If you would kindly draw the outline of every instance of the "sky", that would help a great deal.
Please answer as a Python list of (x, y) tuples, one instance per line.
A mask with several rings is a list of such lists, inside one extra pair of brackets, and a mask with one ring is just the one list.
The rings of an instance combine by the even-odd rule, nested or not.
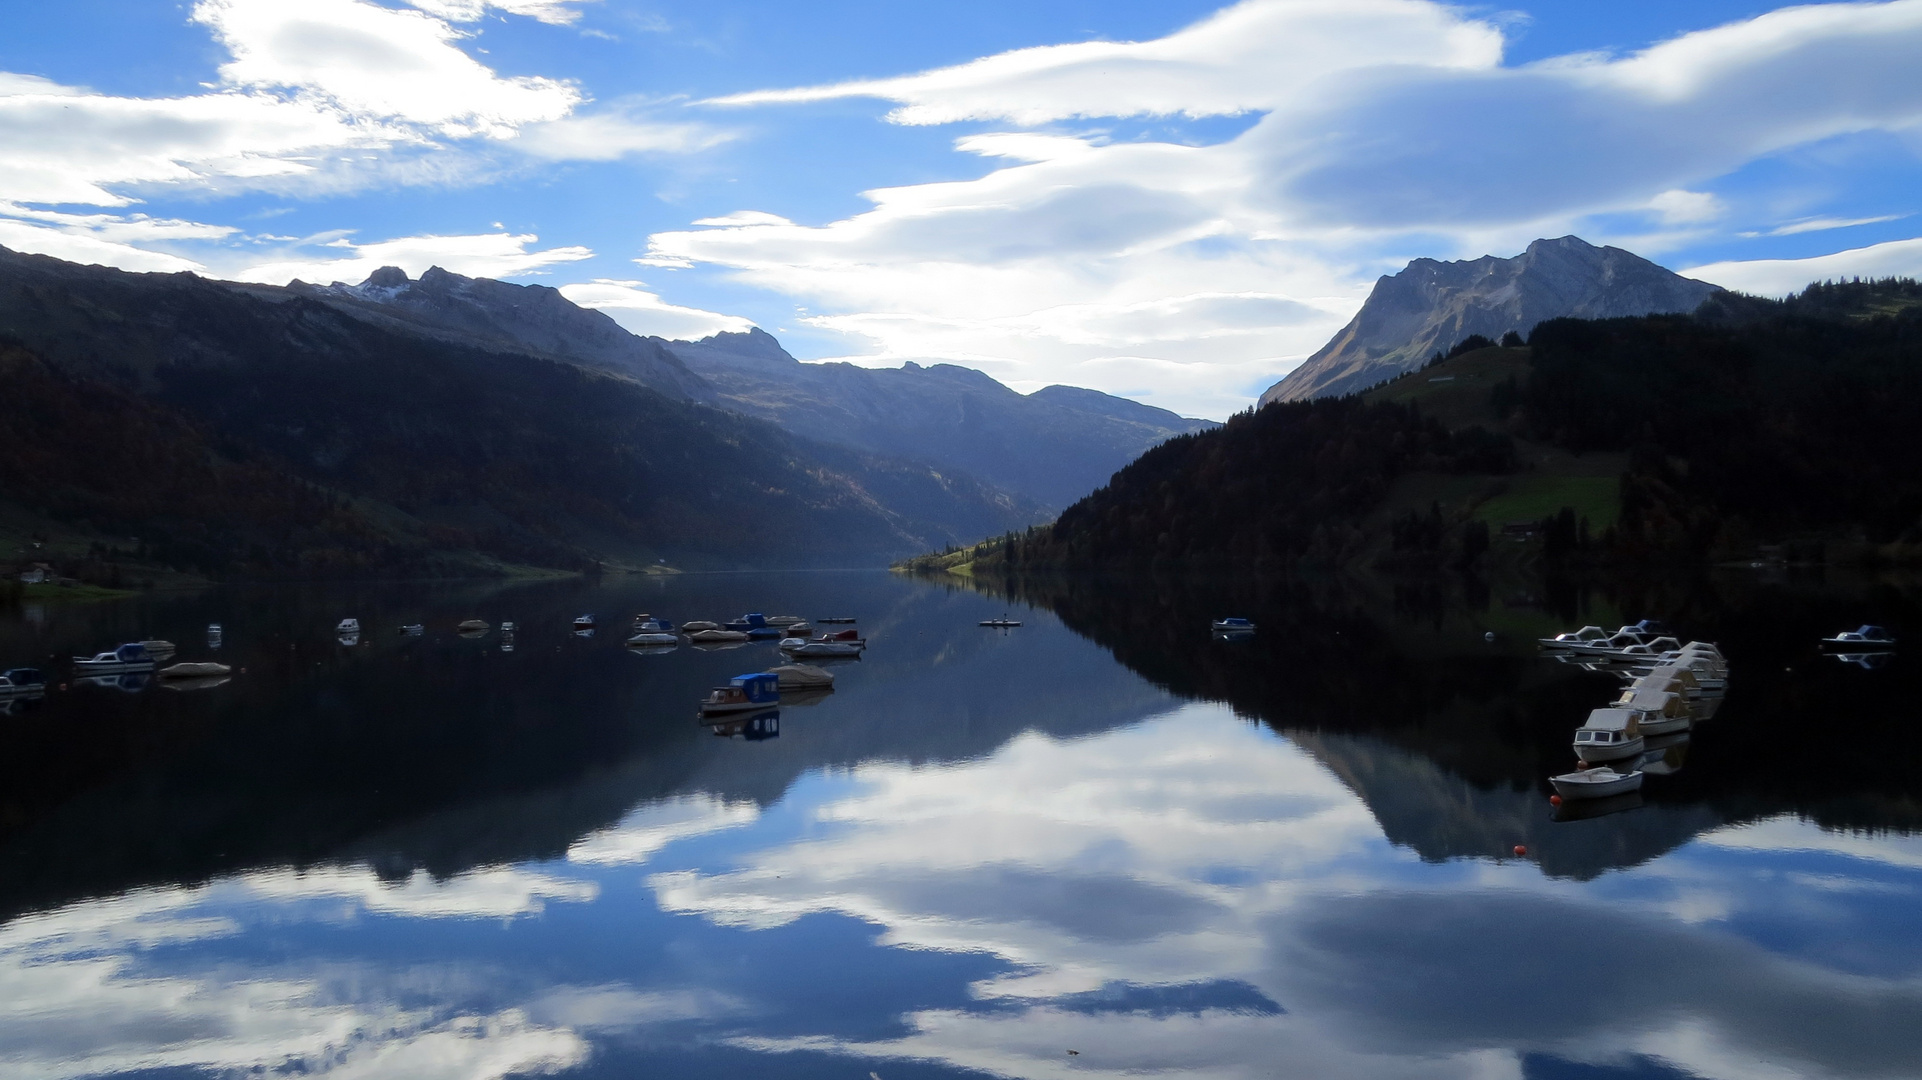
[(763, 326), (803, 359), (968, 364), (1026, 393), (1052, 383), (1087, 386), (1215, 420), (1245, 407), (1350, 319), (1377, 277), (1414, 259), (1516, 255), (1533, 239), (1574, 233), (1733, 289), (1778, 295), (1820, 278), (1922, 274), (1922, 1), (1770, 7), (1727, 0), (1451, 6), (1408, 0), (809, 2), (759, 0), (84, 0), (10, 7), (0, 45), (0, 245), (89, 263), (253, 281), (358, 281), (383, 264), (550, 285), (639, 333), (684, 339)]

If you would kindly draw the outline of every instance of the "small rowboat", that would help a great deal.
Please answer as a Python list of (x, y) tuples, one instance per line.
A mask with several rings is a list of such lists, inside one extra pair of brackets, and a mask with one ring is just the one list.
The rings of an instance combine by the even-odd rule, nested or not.
[(1211, 623), (1211, 630), (1218, 632), (1251, 632), (1256, 629), (1255, 624), (1245, 618), (1232, 617), (1215, 620)]
[(982, 627), (1001, 628), (1010, 628), (1023, 626), (1020, 620), (1011, 620), (1004, 617), (1000, 619), (981, 620), (978, 625)]
[(1552, 777), (1550, 783), (1558, 794), (1565, 799), (1592, 799), (1609, 797), (1639, 790), (1645, 775), (1638, 769), (1620, 773), (1607, 766), (1599, 766)]

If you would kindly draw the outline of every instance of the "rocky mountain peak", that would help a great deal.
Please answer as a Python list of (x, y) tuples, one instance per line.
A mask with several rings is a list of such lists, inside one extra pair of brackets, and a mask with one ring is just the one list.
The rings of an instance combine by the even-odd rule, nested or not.
[(407, 274), (402, 268), (394, 266), (384, 266), (373, 271), (363, 283), (363, 287), (388, 288), (404, 287), (411, 282)]
[(1413, 260), (1400, 273), (1381, 277), (1356, 317), (1301, 367), (1263, 393), (1260, 404), (1338, 395), (1360, 391), (1420, 366), (1433, 352), (1444, 351), (1473, 333), (1497, 339), (1510, 330), (1525, 334), (1542, 321), (1559, 317), (1608, 318), (1693, 310), (1720, 287), (1683, 277), (1621, 248), (1595, 246), (1574, 235), (1533, 241), (1521, 255), (1446, 262), (1426, 258)]

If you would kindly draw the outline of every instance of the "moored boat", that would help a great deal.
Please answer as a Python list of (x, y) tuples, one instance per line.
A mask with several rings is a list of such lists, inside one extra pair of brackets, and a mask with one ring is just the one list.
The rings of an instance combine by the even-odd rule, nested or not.
[(105, 675), (129, 672), (151, 671), (156, 662), (141, 643), (127, 643), (110, 652), (101, 652), (90, 658), (73, 657), (73, 668), (77, 675)]
[(784, 628), (805, 622), (803, 617), (791, 615), (764, 616), (765, 625)]
[(745, 632), (715, 628), (698, 630), (688, 634), (688, 638), (692, 643), (745, 642), (749, 637)]
[(1821, 645), (1826, 649), (1849, 652), (1864, 652), (1894, 649), (1896, 645), (1895, 635), (1884, 627), (1865, 624), (1852, 631), (1846, 631), (1821, 640)]
[(1584, 762), (1610, 761), (1638, 755), (1644, 750), (1644, 740), (1639, 727), (1640, 714), (1638, 710), (1619, 707), (1594, 709), (1586, 721), (1575, 733), (1573, 748), (1578, 758)]
[(349, 617), (340, 620), (335, 629), (336, 633), (341, 635), (352, 634), (358, 634), (361, 630), (361, 626), (357, 618)]
[(0, 697), (10, 697), (44, 692), (46, 684), (45, 674), (38, 669), (22, 667), (0, 672)]
[(675, 646), (679, 644), (680, 638), (678, 634), (648, 631), (631, 635), (626, 641), (626, 645), (638, 647), (643, 646)]
[(978, 625), (982, 627), (1001, 628), (1013, 628), (1022, 626), (1022, 621), (1009, 619), (1005, 617), (997, 619), (981, 620)]
[(230, 674), (232, 669), (228, 665), (212, 662), (182, 662), (160, 670), (156, 673), (162, 680), (204, 678), (226, 676)]
[(594, 615), (590, 613), (577, 616), (573, 621), (572, 625), (575, 630), (592, 629), (596, 626), (596, 619)]
[(853, 624), (857, 621), (855, 617), (825, 617), (815, 620), (823, 624)]
[(711, 715), (769, 709), (779, 704), (778, 676), (768, 671), (734, 676), (726, 686), (713, 688), (700, 704), (702, 715)]
[(788, 625), (784, 629), (784, 637), (805, 639), (814, 633), (814, 628), (805, 621)]
[(857, 642), (789, 639), (782, 642), (780, 647), (784, 654), (795, 657), (818, 658), (829, 658), (840, 657), (857, 658), (863, 653), (864, 645)]
[(680, 630), (685, 633), (692, 634), (697, 632), (717, 630), (721, 629), (720, 624), (706, 620), (692, 620), (681, 624)]
[(776, 675), (778, 689), (785, 691), (813, 690), (832, 686), (835, 678), (834, 674), (816, 666), (801, 664), (786, 664), (769, 669), (770, 673)]
[(1639, 790), (1645, 775), (1638, 769), (1619, 772), (1609, 766), (1598, 766), (1551, 777), (1550, 782), (1557, 794), (1566, 799), (1597, 799), (1620, 795)]
[(1252, 633), (1256, 628), (1255, 624), (1246, 618), (1238, 617), (1228, 617), (1211, 621), (1211, 629), (1216, 632), (1231, 633)]
[(491, 625), (485, 621), (477, 618), (461, 621), (456, 628), (458, 633), (465, 635), (474, 635), (483, 634), (491, 630)]

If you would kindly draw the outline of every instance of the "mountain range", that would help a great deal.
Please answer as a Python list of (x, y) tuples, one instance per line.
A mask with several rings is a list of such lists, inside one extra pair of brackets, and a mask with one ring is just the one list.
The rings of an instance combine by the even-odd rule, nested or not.
[(1380, 278), (1356, 316), (1313, 356), (1261, 395), (1259, 405), (1355, 393), (1415, 369), (1473, 334), (1497, 340), (1510, 331), (1525, 335), (1543, 320), (1565, 317), (1597, 319), (1693, 311), (1720, 287), (1681, 276), (1623, 249), (1590, 245), (1576, 236), (1536, 240), (1518, 257), (1446, 262), (1418, 258), (1397, 274)]
[(661, 345), (712, 386), (722, 406), (773, 421), (794, 434), (968, 473), (992, 485), (1058, 510), (1108, 481), (1114, 472), (1164, 439), (1217, 425), (1093, 390), (1054, 385), (1023, 395), (977, 370), (950, 364), (871, 369), (848, 363), (801, 363), (763, 330), (723, 333), (696, 342), (668, 341)]
[[(412, 287), (386, 274), (358, 295), (214, 282), (189, 274), (137, 274), (0, 251), (0, 397), (13, 407), (0, 411), (0, 514), (26, 532), (61, 526), (138, 559), (212, 575), (305, 576), (474, 572), (507, 563), (581, 570), (599, 563), (696, 567), (872, 565), (892, 554), (1023, 526), (1042, 516), (1039, 506), (959, 473), (797, 437), (767, 422), (688, 399), (705, 386), (655, 344), (590, 333), (578, 350), (568, 323), (603, 332), (612, 322), (544, 290), (441, 279), (464, 295), (443, 304), (405, 300)], [(380, 305), (366, 294), (395, 289), (401, 302)]]
[[(1054, 385), (1024, 396), (977, 370), (948, 364), (873, 370), (846, 363), (801, 363), (764, 330), (720, 334), (698, 341), (670, 341), (631, 334), (603, 312), (578, 307), (553, 288), (466, 277), (433, 267), (416, 280), (389, 266), (357, 285), (291, 283), (286, 290), (326, 303), (345, 314), (387, 328), (482, 349), (543, 357), (624, 375), (667, 395), (769, 420), (794, 435), (964, 475), (1052, 512), (1093, 490), (1146, 449), (1167, 438), (1214, 425), (1097, 391)], [(270, 298), (281, 291), (263, 287), (257, 293)]]

